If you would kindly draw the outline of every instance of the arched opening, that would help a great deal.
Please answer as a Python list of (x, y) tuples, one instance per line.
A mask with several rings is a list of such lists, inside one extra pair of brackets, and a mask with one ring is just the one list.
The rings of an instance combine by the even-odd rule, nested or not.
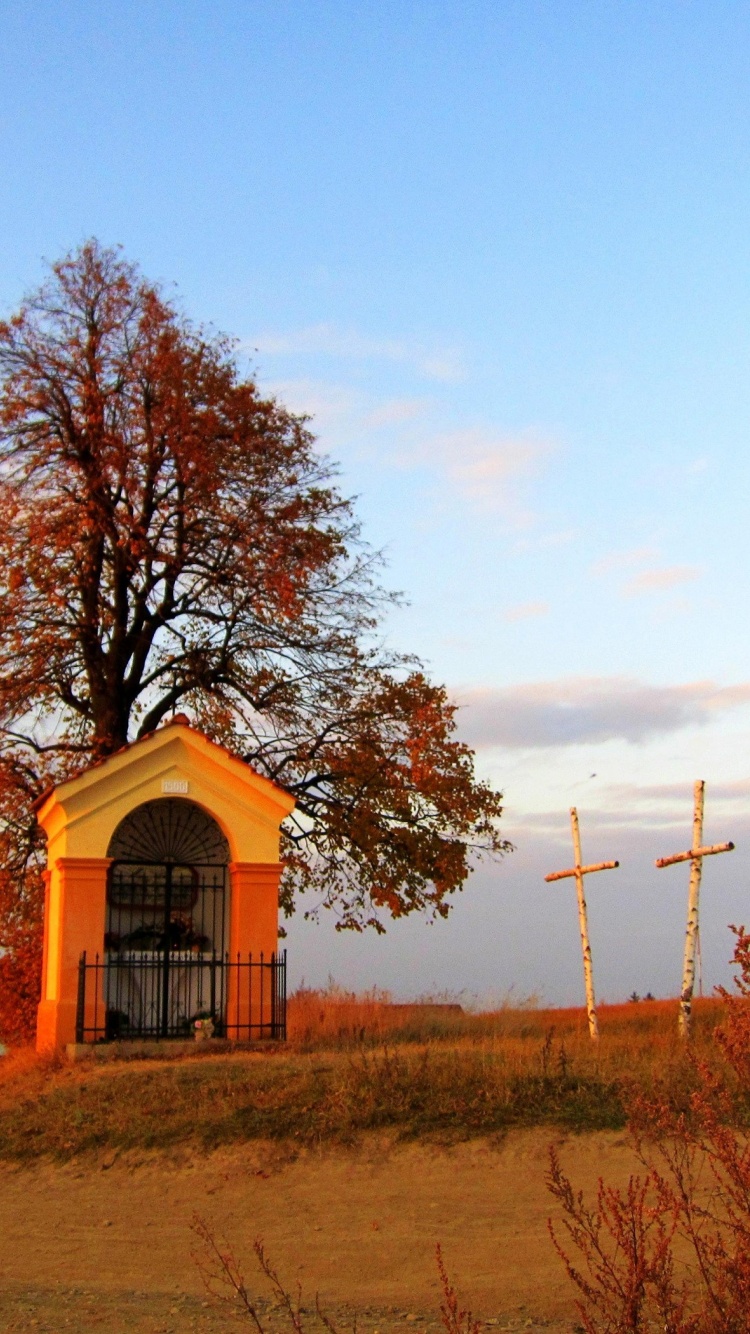
[(105, 937), (106, 981), (106, 1033), (107, 1037), (187, 1037), (198, 1018), (217, 1023), (224, 1009), (224, 970), (217, 966), (228, 949), (228, 899), (227, 866), (231, 856), (227, 840), (214, 818), (194, 803), (182, 798), (163, 798), (144, 803), (128, 814), (114, 830), (107, 852), (112, 861), (108, 877)]
[(128, 862), (165, 863), (179, 863), (187, 865), (227, 864), (231, 858), (227, 841), (216, 820), (200, 806), (184, 798), (166, 797), (143, 803), (125, 816), (113, 833), (107, 851), (107, 857)]

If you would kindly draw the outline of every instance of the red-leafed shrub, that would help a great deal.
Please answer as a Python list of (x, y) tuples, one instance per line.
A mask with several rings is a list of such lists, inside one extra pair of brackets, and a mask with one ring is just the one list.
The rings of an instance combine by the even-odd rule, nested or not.
[(634, 1094), (629, 1125), (645, 1172), (631, 1177), (625, 1191), (600, 1182), (596, 1202), (589, 1205), (564, 1173), (556, 1154), (552, 1152), (548, 1186), (563, 1210), (563, 1234), (550, 1223), (553, 1241), (578, 1292), (577, 1304), (586, 1334), (647, 1334), (658, 1330), (673, 1334), (743, 1334), (750, 1330), (750, 1145), (747, 1138), (750, 1107), (750, 934), (737, 927), (734, 959), (739, 968), (735, 993), (722, 992), (727, 1017), (714, 1033), (713, 1051), (700, 1059), (686, 1050), (696, 1078), (694, 1091), (682, 1099), (670, 1094)]
[(31, 805), (36, 792), (31, 776), (9, 762), (0, 760), (0, 1042), (16, 1045), (30, 1041), (34, 1036), (37, 1008), (40, 996), (44, 891), (43, 882), (43, 843)]

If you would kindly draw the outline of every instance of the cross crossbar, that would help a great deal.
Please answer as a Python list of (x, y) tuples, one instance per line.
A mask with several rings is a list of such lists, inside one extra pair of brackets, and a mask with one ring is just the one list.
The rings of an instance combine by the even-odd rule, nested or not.
[(678, 863), (734, 850), (735, 846), (733, 842), (729, 842), (710, 846), (703, 846), (665, 858), (657, 859), (655, 863), (657, 868), (661, 868)]
[(551, 882), (576, 876), (579, 874), (584, 875), (591, 873), (619, 867), (619, 861), (616, 860), (612, 861), (607, 861), (587, 866), (579, 866), (569, 869), (557, 872), (551, 873), (545, 876), (545, 882)]
[(703, 780), (698, 780), (694, 785), (693, 844), (690, 850), (656, 860), (655, 867), (660, 868), (689, 861), (691, 865), (689, 889), (687, 923), (684, 950), (682, 987), (680, 998), (679, 1029), (681, 1037), (685, 1039), (689, 1037), (695, 976), (696, 951), (699, 933), (699, 896), (703, 857), (733, 851), (735, 846), (731, 841), (722, 844), (702, 845), (705, 784)]

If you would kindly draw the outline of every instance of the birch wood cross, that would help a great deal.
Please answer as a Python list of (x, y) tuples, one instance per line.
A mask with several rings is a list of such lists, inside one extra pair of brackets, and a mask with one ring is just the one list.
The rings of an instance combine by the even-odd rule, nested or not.
[(702, 845), (705, 783), (699, 779), (694, 785), (694, 807), (692, 848), (688, 851), (656, 860), (655, 867), (660, 868), (687, 861), (691, 861), (686, 934), (685, 939), (682, 984), (678, 1025), (680, 1036), (685, 1039), (689, 1036), (690, 1030), (695, 974), (696, 947), (699, 928), (699, 895), (702, 872), (702, 862), (704, 857), (734, 850), (734, 842), (706, 846)]
[(580, 936), (581, 940), (588, 1023), (591, 1040), (597, 1040), (599, 1036), (598, 1020), (596, 1011), (591, 950), (588, 933), (587, 910), (584, 889), (584, 875), (618, 867), (619, 861), (609, 861), (583, 866), (582, 862), (578, 816), (576, 808), (571, 808), (570, 812), (575, 864), (573, 868), (548, 874), (545, 878), (546, 883), (575, 877), (577, 892)]

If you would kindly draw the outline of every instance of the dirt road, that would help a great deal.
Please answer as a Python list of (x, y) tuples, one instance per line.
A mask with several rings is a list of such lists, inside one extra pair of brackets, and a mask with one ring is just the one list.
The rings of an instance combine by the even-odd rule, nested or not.
[[(476, 1140), (449, 1149), (371, 1139), (357, 1149), (305, 1152), (291, 1160), (276, 1148), (255, 1144), (199, 1159), (103, 1159), (58, 1166), (2, 1167), (0, 1186), (0, 1315), (3, 1330), (213, 1331), (245, 1325), (209, 1302), (194, 1260), (190, 1221), (195, 1210), (242, 1255), (252, 1291), (267, 1293), (252, 1257), (252, 1239), (262, 1236), (269, 1256), (290, 1288), (302, 1284), (304, 1304), (313, 1303), (315, 1290), (346, 1326), (347, 1312), (356, 1308), (362, 1333), (431, 1329), (436, 1325), (438, 1292), (433, 1248), (440, 1240), (450, 1272), (472, 1310), (502, 1327), (525, 1328), (546, 1324), (568, 1329), (574, 1316), (570, 1290), (545, 1230), (551, 1202), (544, 1185), (547, 1147), (553, 1137), (576, 1184), (592, 1190), (599, 1175), (622, 1182), (635, 1163), (622, 1133), (562, 1137), (547, 1131), (513, 1132), (499, 1146)], [(270, 1312), (271, 1329), (279, 1328), (279, 1313)]]

